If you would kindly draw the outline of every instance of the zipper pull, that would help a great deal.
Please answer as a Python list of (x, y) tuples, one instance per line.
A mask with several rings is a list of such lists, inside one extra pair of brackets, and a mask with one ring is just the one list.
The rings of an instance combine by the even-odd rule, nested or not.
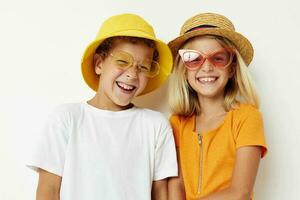
[(202, 143), (202, 136), (199, 132), (198, 135), (198, 140), (200, 146)]

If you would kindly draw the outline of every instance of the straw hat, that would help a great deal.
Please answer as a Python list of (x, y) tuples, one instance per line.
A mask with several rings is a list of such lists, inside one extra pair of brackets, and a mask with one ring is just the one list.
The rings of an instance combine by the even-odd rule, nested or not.
[(220, 36), (226, 38), (233, 43), (243, 58), (247, 66), (249, 65), (252, 60), (253, 56), (253, 48), (249, 40), (241, 34), (235, 31), (235, 27), (229, 19), (221, 15), (214, 13), (203, 13), (192, 17), (185, 22), (181, 28), (180, 36), (171, 41), (168, 45), (171, 49), (172, 53), (174, 57), (176, 56), (180, 47), (189, 39), (197, 36), (206, 35), (213, 35)]
[(96, 49), (105, 39), (116, 36), (122, 36), (137, 37), (149, 39), (154, 41), (156, 45), (157, 50), (159, 54), (159, 58), (158, 62), (160, 66), (160, 70), (158, 75), (154, 77), (149, 79), (147, 86), (141, 94), (145, 94), (150, 92), (162, 85), (167, 78), (171, 71), (173, 63), (172, 55), (170, 50), (167, 44), (156, 38), (154, 31), (151, 25), (147, 23), (144, 19), (137, 15), (131, 14), (119, 14), (121, 15), (116, 15), (109, 18), (103, 23), (94, 41), (91, 42), (87, 47), (83, 55), (81, 63), (81, 69), (83, 77), (88, 86), (95, 91), (97, 91), (99, 83), (99, 76), (95, 73), (94, 68), (93, 57)]

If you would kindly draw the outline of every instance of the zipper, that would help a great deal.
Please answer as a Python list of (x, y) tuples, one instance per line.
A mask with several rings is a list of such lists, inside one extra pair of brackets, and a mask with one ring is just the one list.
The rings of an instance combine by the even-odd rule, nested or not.
[(202, 133), (198, 133), (198, 140), (200, 152), (200, 161), (199, 163), (200, 167), (199, 178), (198, 183), (198, 187), (197, 194), (201, 194), (202, 186), (202, 170), (203, 154), (203, 138), (201, 134)]

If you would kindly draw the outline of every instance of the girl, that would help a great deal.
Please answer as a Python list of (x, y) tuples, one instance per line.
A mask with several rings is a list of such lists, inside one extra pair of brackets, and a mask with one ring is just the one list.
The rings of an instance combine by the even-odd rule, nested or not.
[(173, 114), (170, 119), (174, 131), (174, 135), (177, 148), (179, 166), (180, 172), (179, 177), (171, 178), (168, 183), (169, 195), (170, 200), (182, 199), (195, 200), (232, 200), (253, 199), (252, 192), (260, 160), (266, 153), (267, 149), (264, 136), (262, 117), (258, 110), (259, 102), (247, 67), (253, 58), (253, 49), (251, 43), (242, 35), (236, 32), (233, 25), (226, 17), (212, 13), (203, 13), (195, 16), (186, 21), (182, 26), (180, 36), (169, 43), (175, 59), (173, 74), (170, 83), (170, 103)]

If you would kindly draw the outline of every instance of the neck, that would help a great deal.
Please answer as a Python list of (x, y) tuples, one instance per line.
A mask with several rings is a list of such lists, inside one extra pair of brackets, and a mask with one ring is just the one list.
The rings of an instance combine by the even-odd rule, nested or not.
[(224, 105), (224, 98), (222, 97), (216, 98), (218, 99), (214, 98), (199, 97), (200, 108), (201, 110), (200, 116), (206, 117), (210, 117), (223, 114), (227, 112), (226, 111)]

